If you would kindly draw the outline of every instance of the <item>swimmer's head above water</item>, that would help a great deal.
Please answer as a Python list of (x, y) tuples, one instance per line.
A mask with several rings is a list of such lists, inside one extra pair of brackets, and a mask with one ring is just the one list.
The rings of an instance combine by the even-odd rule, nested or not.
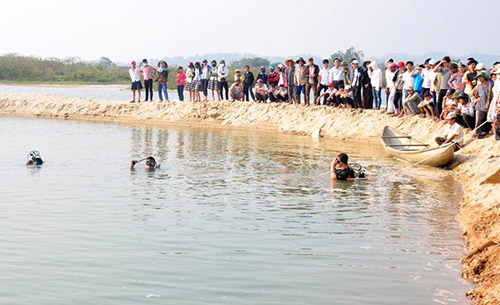
[(42, 165), (44, 162), (39, 152), (35, 150), (29, 152), (27, 158), (26, 165)]

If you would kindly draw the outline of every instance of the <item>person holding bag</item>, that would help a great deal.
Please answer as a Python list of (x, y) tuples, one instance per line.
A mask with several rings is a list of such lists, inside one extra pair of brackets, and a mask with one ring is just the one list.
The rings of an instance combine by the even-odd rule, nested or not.
[(169, 101), (167, 89), (168, 74), (169, 76), (168, 66), (166, 62), (162, 60), (158, 64), (158, 78), (156, 79), (158, 86), (158, 90), (160, 102), (163, 101), (163, 95), (165, 96), (165, 100)]

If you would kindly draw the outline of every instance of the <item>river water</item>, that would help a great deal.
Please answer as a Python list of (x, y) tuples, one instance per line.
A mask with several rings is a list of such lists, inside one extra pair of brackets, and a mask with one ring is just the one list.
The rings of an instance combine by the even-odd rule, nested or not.
[[(271, 133), (175, 126), (120, 125), (51, 120), (0, 117), (0, 166), (2, 191), (0, 197), (0, 304), (285, 304), (469, 304), (464, 295), (471, 287), (460, 278), (461, 267), (458, 261), (462, 253), (463, 245), (456, 216), (462, 194), (460, 186), (449, 172), (426, 168), (413, 168), (404, 172), (400, 171), (406, 164), (387, 158), (380, 146)], [(328, 170), (330, 159), (342, 151), (365, 167), (368, 179), (330, 185)], [(98, 88), (91, 90), (76, 88), (70, 95), (66, 89), (50, 88), (48, 93), (81, 97), (106, 98), (118, 89)], [(153, 155), (162, 165), (157, 172), (146, 172), (141, 162), (133, 172), (129, 167), (130, 161)], [(46, 162), (41, 168), (27, 168), (24, 164), (26, 154), (33, 149), (39, 150)], [(37, 87), (20, 87), (13, 92), (36, 93)], [(13, 86), (0, 86), (0, 92), (9, 92)]]
[[(0, 117), (1, 138), (0, 163), (3, 190), (0, 194), (0, 304), (377, 304), (469, 304), (463, 294), (471, 287), (461, 280), (459, 258), (463, 247), (456, 216), (461, 194), (460, 186), (448, 172), (431, 169), (414, 169), (409, 172), (398, 172), (405, 165), (385, 157), (379, 146), (326, 140), (316, 141), (310, 138), (280, 134), (178, 127), (129, 126), (65, 121)], [(339, 182), (332, 187), (326, 173), (330, 158), (342, 151), (365, 166), (368, 176), (366, 180)], [(154, 155), (162, 166), (157, 172), (146, 172), (141, 162), (133, 172), (129, 167), (130, 160)], [(40, 169), (24, 167), (25, 155), (32, 149), (39, 149), (46, 162)]]

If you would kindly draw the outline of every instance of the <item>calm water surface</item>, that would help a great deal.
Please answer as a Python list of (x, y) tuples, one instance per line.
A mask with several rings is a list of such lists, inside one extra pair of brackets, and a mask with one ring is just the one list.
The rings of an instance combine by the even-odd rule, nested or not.
[[(62, 96), (96, 99), (104, 99), (120, 101), (132, 101), (132, 93), (130, 90), (130, 86), (126, 85), (94, 86), (66, 86), (36, 85), (32, 86), (26, 85), (12, 85), (0, 84), (0, 93), (6, 93), (10, 94), (14, 93), (31, 94), (50, 94)], [(168, 90), (169, 98), (171, 100), (178, 100), (177, 90)], [(159, 101), (159, 96), (156, 90), (153, 95), (155, 101)], [(141, 91), (141, 100), (144, 100), (145, 96), (144, 90)], [(184, 95), (189, 97), (187, 90)]]
[[(471, 287), (460, 279), (461, 237), (456, 218), (461, 192), (458, 183), (445, 171), (417, 169), (403, 173), (397, 171), (405, 165), (386, 158), (378, 146), (322, 140), (318, 142), (309, 138), (279, 134), (175, 127), (163, 128), (98, 124), (64, 121), (0, 117), (0, 170), (2, 174), (0, 200), (0, 304), (348, 304), (469, 304), (463, 294)], [(344, 151), (367, 168), (368, 180), (338, 183), (331, 189), (327, 171), (330, 157)], [(152, 155), (162, 164), (161, 170), (151, 173), (144, 170), (142, 162), (134, 172), (129, 169), (130, 160)], [(25, 156), (32, 149), (39, 149), (47, 163), (40, 168), (25, 168)]]

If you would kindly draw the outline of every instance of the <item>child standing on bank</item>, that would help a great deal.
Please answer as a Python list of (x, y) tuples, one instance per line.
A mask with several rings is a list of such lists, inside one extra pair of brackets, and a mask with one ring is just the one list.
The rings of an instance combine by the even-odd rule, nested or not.
[(177, 82), (177, 88), (179, 99), (180, 101), (184, 101), (184, 97), (183, 92), (186, 79), (186, 74), (183, 73), (183, 68), (181, 65), (178, 69), (178, 72), (176, 80)]

